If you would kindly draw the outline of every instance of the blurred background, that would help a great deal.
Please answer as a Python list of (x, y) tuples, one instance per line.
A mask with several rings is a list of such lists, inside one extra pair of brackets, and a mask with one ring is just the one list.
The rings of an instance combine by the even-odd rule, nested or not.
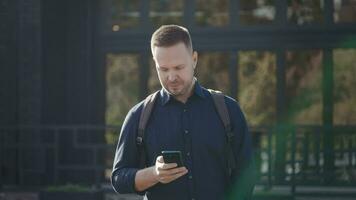
[(110, 176), (115, 149), (121, 125), (129, 109), (152, 92), (160, 88), (150, 50), (150, 36), (155, 29), (164, 24), (176, 24), (186, 26), (191, 32), (194, 48), (199, 54), (197, 73), (198, 80), (205, 87), (221, 90), (237, 100), (245, 113), (253, 139), (258, 170), (258, 181), (254, 199), (356, 199), (356, 0), (75, 0), (0, 0), (0, 199), (124, 199), (141, 199), (134, 195), (115, 195), (110, 185)]

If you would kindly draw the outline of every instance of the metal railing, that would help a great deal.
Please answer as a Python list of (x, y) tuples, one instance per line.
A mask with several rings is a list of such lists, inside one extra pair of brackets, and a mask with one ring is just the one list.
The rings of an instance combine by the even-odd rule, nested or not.
[[(259, 173), (258, 184), (265, 186), (265, 188), (271, 188), (275, 185), (286, 185), (290, 186), (292, 195), (294, 194), (298, 185), (309, 186), (349, 186), (356, 185), (356, 126), (336, 126), (332, 127), (316, 126), (276, 126), (274, 127), (260, 127), (250, 128), (253, 135), (257, 166)], [(333, 149), (325, 149), (325, 134), (323, 133), (332, 131), (333, 141)], [(325, 151), (330, 151), (334, 161), (330, 171), (325, 165)], [(284, 154), (284, 159), (281, 163), (277, 159), (277, 150), (285, 150)], [(284, 134), (283, 141), (278, 143), (277, 138), (279, 134)], [(278, 171), (278, 162), (283, 164), (282, 171)]]
[[(108, 145), (104, 137), (109, 134), (118, 136), (119, 126), (86, 126), (34, 126), (0, 127), (0, 185), (4, 186), (11, 185), (18, 187), (32, 185), (53, 185), (64, 184), (68, 182), (90, 184), (100, 187), (104, 183), (109, 183), (109, 179), (117, 140)], [(335, 126), (327, 129), (333, 133), (334, 145), (332, 152), (334, 156), (334, 165), (332, 171), (325, 172), (325, 163), (324, 156), (325, 152), (324, 135), (326, 128), (322, 126), (290, 126), (282, 128), (278, 126), (267, 126), (250, 128), (253, 139), (258, 173), (258, 184), (270, 189), (275, 185), (285, 185), (290, 187), (293, 194), (297, 185), (316, 185), (320, 186), (332, 184), (342, 186), (356, 185), (356, 126)], [(277, 154), (279, 149), (284, 149), (283, 160), (279, 162)], [(328, 182), (325, 177), (326, 172), (331, 174), (333, 182)], [(277, 142), (278, 135), (283, 134), (285, 142)], [(278, 171), (278, 165), (282, 164), (283, 171)]]

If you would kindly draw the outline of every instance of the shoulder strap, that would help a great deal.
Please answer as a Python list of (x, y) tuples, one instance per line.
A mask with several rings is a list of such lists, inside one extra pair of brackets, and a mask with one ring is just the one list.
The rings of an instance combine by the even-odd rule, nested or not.
[(149, 119), (156, 100), (158, 95), (159, 91), (156, 91), (156, 92), (147, 96), (143, 103), (143, 106), (140, 117), (139, 122), (138, 132), (136, 140), (137, 146), (138, 144), (140, 159), (140, 166), (143, 167), (145, 166), (145, 162), (146, 158), (145, 149), (143, 143), (144, 135), (146, 126)]
[(207, 90), (211, 93), (211, 94), (216, 108), (221, 119), (224, 125), (225, 129), (230, 131), (231, 130), (231, 126), (229, 114), (227, 109), (224, 97), (224, 95), (222, 92), (210, 89)]
[(234, 155), (232, 145), (233, 147), (233, 138), (234, 136), (231, 125), (230, 118), (227, 107), (225, 101), (225, 96), (222, 92), (210, 89), (207, 90), (211, 93), (211, 94), (216, 108), (220, 118), (222, 121), (224, 125), (226, 135), (227, 139), (227, 143), (226, 152), (228, 156), (228, 172), (230, 177), (232, 172), (232, 171), (236, 166), (235, 156)]

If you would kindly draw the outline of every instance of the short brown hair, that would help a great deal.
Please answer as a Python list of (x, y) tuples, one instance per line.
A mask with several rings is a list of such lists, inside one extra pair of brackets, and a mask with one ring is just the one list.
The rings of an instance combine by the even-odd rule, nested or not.
[(151, 50), (153, 54), (153, 48), (156, 47), (169, 47), (179, 43), (182, 42), (184, 43), (188, 50), (189, 50), (193, 51), (191, 38), (188, 30), (185, 28), (181, 26), (175, 25), (163, 25), (152, 34), (151, 41)]

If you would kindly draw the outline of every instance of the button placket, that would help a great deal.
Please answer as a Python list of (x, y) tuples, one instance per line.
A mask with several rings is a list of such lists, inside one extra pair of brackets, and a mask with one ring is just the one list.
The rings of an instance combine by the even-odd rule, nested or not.
[(192, 166), (191, 143), (191, 132), (190, 128), (191, 126), (191, 122), (189, 119), (189, 110), (187, 107), (187, 105), (185, 105), (182, 109), (182, 132), (184, 140), (184, 148), (185, 154), (184, 154), (186, 166), (188, 169), (187, 179), (189, 187), (189, 191), (191, 199), (195, 199), (194, 196), (194, 191)]

